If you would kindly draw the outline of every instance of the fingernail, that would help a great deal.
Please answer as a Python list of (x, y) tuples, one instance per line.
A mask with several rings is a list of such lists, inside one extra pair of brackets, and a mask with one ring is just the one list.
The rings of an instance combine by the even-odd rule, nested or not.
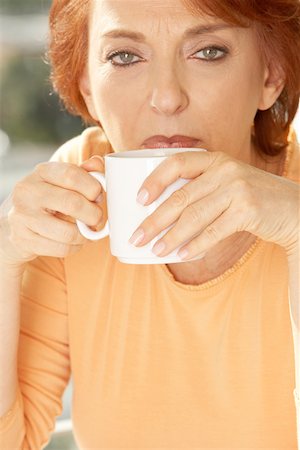
[(143, 240), (144, 236), (144, 231), (141, 229), (139, 229), (134, 232), (129, 241), (132, 245), (137, 246)]
[(162, 242), (157, 242), (152, 249), (152, 252), (157, 256), (158, 256), (165, 250), (166, 246), (166, 244), (165, 243), (161, 241)]
[(149, 198), (149, 192), (145, 189), (143, 189), (138, 193), (137, 198), (137, 202), (143, 205), (146, 203)]
[(189, 253), (187, 249), (183, 249), (178, 252), (178, 256), (183, 260), (187, 258), (189, 254)]

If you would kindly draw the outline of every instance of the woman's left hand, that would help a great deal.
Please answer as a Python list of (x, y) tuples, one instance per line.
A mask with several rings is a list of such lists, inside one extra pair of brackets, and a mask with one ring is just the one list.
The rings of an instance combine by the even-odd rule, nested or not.
[(148, 199), (141, 204), (148, 205), (158, 198), (167, 187), (180, 177), (192, 180), (174, 193), (149, 216), (144, 220), (129, 241), (139, 247), (148, 243), (162, 231), (174, 223), (174, 226), (153, 246), (153, 252), (162, 257), (167, 255), (178, 247), (182, 246), (178, 254), (184, 262), (204, 253), (220, 241), (238, 231), (248, 231), (264, 240), (273, 242), (284, 247), (288, 254), (297, 251), (299, 236), (299, 185), (285, 178), (275, 175), (232, 158), (223, 152), (193, 152), (180, 153), (170, 156), (159, 165), (144, 182), (139, 191), (139, 199)]

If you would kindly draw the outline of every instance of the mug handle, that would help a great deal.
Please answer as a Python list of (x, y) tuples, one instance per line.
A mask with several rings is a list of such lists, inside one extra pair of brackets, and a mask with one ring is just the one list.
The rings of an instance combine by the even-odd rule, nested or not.
[[(98, 240), (103, 238), (109, 235), (109, 225), (107, 220), (104, 228), (99, 231), (94, 231), (90, 229), (87, 225), (82, 222), (78, 220), (76, 220), (77, 225), (81, 234), (86, 238), (90, 240)], [(94, 171), (88, 173), (95, 178), (100, 182), (103, 187), (103, 188), (106, 193), (106, 181), (105, 177), (102, 173), (98, 172), (92, 172)]]

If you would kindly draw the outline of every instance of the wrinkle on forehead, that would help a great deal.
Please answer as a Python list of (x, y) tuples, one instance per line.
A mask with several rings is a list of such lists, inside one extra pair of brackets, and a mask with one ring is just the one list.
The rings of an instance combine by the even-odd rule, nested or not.
[(91, 10), (92, 12), (103, 11), (106, 13), (125, 14), (133, 16), (137, 15), (141, 18), (149, 15), (160, 16), (164, 16), (180, 15), (184, 14), (189, 16), (193, 14), (183, 4), (181, 0), (93, 0), (93, 4)]
[(182, 25), (186, 19), (191, 21), (196, 24), (199, 23), (199, 18), (205, 19), (206, 23), (213, 23), (218, 18), (198, 13), (196, 16), (190, 11), (186, 7), (181, 0), (93, 0), (93, 8), (91, 8), (91, 21), (102, 34), (106, 29), (110, 29), (112, 26), (121, 28), (126, 26), (133, 27), (137, 29), (144, 26), (149, 27), (149, 33), (154, 35), (159, 34), (162, 28), (169, 35), (176, 30), (174, 27)]
[(153, 10), (153, 8), (158, 9), (156, 10), (162, 9), (171, 11), (175, 9), (180, 10), (187, 9), (182, 1), (182, 0), (93, 0), (93, 6), (102, 5), (109, 7), (119, 7), (117, 8), (123, 7), (127, 8), (129, 7), (134, 8), (139, 7), (140, 9), (149, 10), (147, 9)]

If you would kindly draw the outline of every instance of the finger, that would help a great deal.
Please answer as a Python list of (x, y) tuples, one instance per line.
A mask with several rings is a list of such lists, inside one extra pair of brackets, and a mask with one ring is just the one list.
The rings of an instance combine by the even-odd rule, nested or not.
[(133, 234), (130, 240), (131, 244), (135, 242), (137, 236), (143, 236), (143, 238), (138, 241), (138, 245), (142, 246), (149, 242), (163, 230), (167, 228), (176, 222), (186, 208), (197, 201), (204, 198), (219, 188), (219, 181), (217, 177), (213, 176), (209, 171), (196, 178), (177, 190), (150, 215), (144, 220)]
[(178, 254), (183, 261), (191, 259), (205, 253), (219, 242), (225, 239), (236, 232), (236, 228), (232, 219), (232, 215), (227, 211), (210, 224), (197, 236), (179, 250)]
[(79, 193), (91, 201), (93, 201), (102, 193), (102, 185), (83, 168), (70, 163), (47, 162), (36, 165), (36, 169), (41, 179), (47, 183)]
[(54, 211), (46, 208), (45, 211), (46, 212), (58, 218), (59, 219), (63, 220), (67, 222), (74, 223), (76, 222), (76, 220), (70, 216), (68, 216), (64, 214), (57, 211)]
[(99, 155), (95, 155), (93, 156), (87, 160), (83, 161), (81, 165), (79, 166), (81, 167), (88, 171), (95, 171), (104, 172), (104, 158)]
[(218, 152), (206, 152), (202, 151), (196, 152), (184, 152), (175, 154), (165, 159), (144, 181), (137, 195), (137, 201), (142, 204), (147, 205), (151, 204), (154, 200), (160, 196), (165, 189), (179, 178), (193, 179), (206, 171), (215, 161), (219, 154)]
[(157, 256), (165, 256), (180, 246), (190, 241), (204, 230), (220, 216), (230, 207), (230, 196), (225, 192), (217, 192), (205, 198), (192, 204), (186, 209), (175, 224), (161, 239), (157, 241), (152, 250)]
[(43, 237), (29, 229), (25, 227), (22, 233), (22, 249), (34, 255), (41, 256), (61, 257), (65, 257), (71, 254), (78, 252), (82, 247), (82, 245), (70, 245), (59, 242)]
[(55, 211), (82, 221), (86, 224), (92, 226), (96, 226), (102, 223), (102, 218), (103, 216), (101, 207), (95, 203), (86, 199), (84, 196), (77, 192), (76, 192), (52, 185), (51, 188), (41, 181), (38, 191), (38, 196), (36, 199), (36, 206), (41, 209)]
[(16, 217), (16, 220), (23, 221), (30, 230), (39, 235), (43, 237), (48, 239), (66, 244), (73, 245), (82, 245), (88, 241), (80, 234), (78, 227), (74, 224), (60, 219), (48, 213), (43, 212), (37, 215), (29, 215), (23, 216), (19, 213)]
[[(95, 171), (99, 172), (104, 173), (104, 158), (99, 155), (94, 155), (89, 159), (83, 162), (80, 167), (84, 168), (87, 171)], [(102, 190), (98, 197), (94, 200), (95, 202), (101, 204), (106, 198), (106, 193), (103, 188), (101, 185)]]

